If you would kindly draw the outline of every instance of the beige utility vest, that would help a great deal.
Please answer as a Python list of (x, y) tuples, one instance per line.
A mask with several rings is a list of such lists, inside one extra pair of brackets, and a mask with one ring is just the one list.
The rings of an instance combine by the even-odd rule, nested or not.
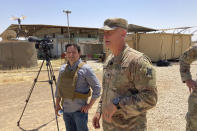
[(66, 66), (65, 70), (61, 75), (59, 79), (58, 90), (60, 97), (63, 98), (72, 99), (72, 100), (76, 98), (80, 99), (84, 99), (84, 100), (88, 98), (91, 94), (90, 89), (89, 92), (87, 94), (83, 94), (75, 91), (77, 79), (78, 77), (78, 73), (79, 69), (86, 63), (81, 62), (78, 66), (77, 69), (72, 71), (68, 69), (68, 66)]

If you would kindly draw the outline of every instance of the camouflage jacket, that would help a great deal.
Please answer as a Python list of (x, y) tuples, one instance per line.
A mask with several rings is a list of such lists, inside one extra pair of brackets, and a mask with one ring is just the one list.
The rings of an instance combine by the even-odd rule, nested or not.
[(102, 113), (102, 109), (107, 105), (112, 102), (113, 98), (119, 97), (121, 98), (120, 103), (121, 108), (113, 115), (112, 120), (113, 124), (118, 127), (122, 127), (124, 128), (128, 126), (128, 123), (133, 123), (133, 126), (141, 121), (141, 123), (146, 122), (146, 111), (151, 108), (155, 106), (157, 102), (157, 95), (155, 70), (151, 64), (150, 60), (146, 56), (139, 52), (130, 48), (126, 45), (122, 51), (120, 55), (116, 56), (110, 55), (106, 61), (104, 65), (103, 80), (103, 91), (101, 99), (97, 111), (98, 112)]
[(197, 60), (197, 44), (194, 45), (185, 51), (181, 56), (179, 60), (181, 61), (179, 61), (180, 63), (180, 72), (183, 83), (184, 82), (187, 80), (193, 79), (192, 78), (190, 71), (190, 65), (193, 61)]

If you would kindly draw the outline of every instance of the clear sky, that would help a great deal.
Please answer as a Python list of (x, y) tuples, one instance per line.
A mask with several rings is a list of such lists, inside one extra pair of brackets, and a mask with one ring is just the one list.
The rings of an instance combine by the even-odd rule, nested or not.
[(160, 29), (163, 28), (170, 28), (188, 26), (197, 26), (197, 0), (1, 0), (0, 5), (0, 34), (11, 24), (17, 24), (17, 21), (10, 20), (11, 16), (20, 17), (23, 15), (27, 17), (26, 19), (22, 21), (22, 24), (38, 24), (61, 25), (67, 25), (67, 18), (65, 13), (63, 13), (63, 10), (69, 10), (73, 12), (69, 16), (69, 20), (70, 26), (91, 27), (102, 27), (104, 20), (110, 17), (121, 17), (127, 19), (130, 24), (135, 24), (152, 28)]

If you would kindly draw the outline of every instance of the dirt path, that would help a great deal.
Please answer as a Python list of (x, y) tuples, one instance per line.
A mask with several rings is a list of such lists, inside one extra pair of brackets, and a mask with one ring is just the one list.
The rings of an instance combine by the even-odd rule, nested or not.
[[(53, 103), (51, 95), (51, 89), (47, 83), (39, 83), (34, 89), (27, 107), (25, 112), (21, 121), (21, 127), (17, 127), (17, 122), (21, 114), (23, 108), (33, 80), (37, 72), (23, 72), (15, 73), (17, 72), (9, 73), (1, 72), (0, 75), (0, 131), (25, 131), (23, 130), (32, 131), (53, 131), (57, 130), (53, 107)], [(157, 74), (157, 78), (158, 92), (159, 97), (157, 106), (148, 112), (148, 131), (185, 131), (185, 115), (187, 111), (187, 101), (189, 94), (189, 92), (185, 84), (181, 83), (179, 72), (179, 67), (178, 63), (173, 63), (172, 66), (164, 67), (156, 67)], [(87, 63), (89, 63), (97, 74), (101, 84), (102, 80), (102, 64), (91, 61)], [(94, 131), (93, 127), (91, 122), (96, 109), (98, 101), (89, 112), (89, 120), (88, 124), (90, 131)], [(64, 123), (62, 117), (58, 117), (59, 123), (60, 131), (64, 131), (65, 129)], [(40, 76), (40, 80), (47, 79), (47, 72), (42, 72)], [(197, 74), (196, 64), (194, 63), (192, 67), (193, 76), (196, 78), (195, 71)], [(59, 71), (55, 71), (56, 78)], [(102, 129), (97, 130), (102, 131)]]

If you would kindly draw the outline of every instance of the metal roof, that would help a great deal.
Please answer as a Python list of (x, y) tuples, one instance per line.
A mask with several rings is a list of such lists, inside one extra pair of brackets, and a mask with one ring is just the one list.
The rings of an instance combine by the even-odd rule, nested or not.
[(158, 31), (155, 29), (149, 28), (141, 26), (140, 26), (133, 24), (129, 24), (128, 28), (128, 32), (147, 32)]
[[(22, 24), (21, 26), (21, 30), (19, 34), (19, 36), (23, 37), (24, 36), (32, 36), (34, 33), (40, 31), (38, 30), (46, 29), (59, 28), (61, 33), (61, 30), (64, 30), (64, 32), (67, 32), (67, 28), (69, 27), (65, 26), (51, 25), (50, 25), (34, 24)], [(81, 27), (74, 27), (70, 26), (69, 29), (71, 33), (74, 30), (85, 30), (94, 31), (98, 31), (101, 29), (97, 28)], [(0, 36), (8, 30), (15, 30), (13, 31), (18, 32), (19, 26), (18, 24), (11, 24)]]
[[(20, 37), (28, 36), (32, 36), (34, 33), (40, 31), (38, 30), (46, 29), (59, 28), (61, 33), (61, 30), (63, 30), (63, 32), (67, 32), (67, 30), (68, 26), (51, 25), (37, 24), (22, 24), (21, 26), (21, 30), (19, 34), (17, 35)], [(155, 29), (145, 27), (132, 24), (129, 24), (128, 28), (128, 32), (145, 32), (158, 31)], [(69, 29), (70, 32), (78, 30), (95, 31), (101, 31), (102, 33), (102, 29), (98, 28), (82, 27), (74, 27), (70, 26)], [(0, 33), (0, 38), (4, 32), (5, 33), (8, 30), (15, 30), (13, 31), (18, 32), (19, 26), (18, 24), (11, 24), (1, 35)]]

